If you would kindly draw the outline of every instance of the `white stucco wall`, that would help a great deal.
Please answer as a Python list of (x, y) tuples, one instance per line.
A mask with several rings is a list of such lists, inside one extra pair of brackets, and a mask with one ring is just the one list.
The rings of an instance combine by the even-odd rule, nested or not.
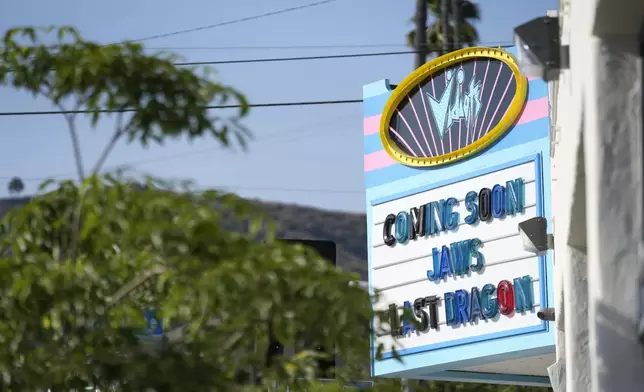
[(588, 317), (585, 250), (586, 246), (585, 195), (583, 143), (583, 87), (585, 64), (579, 60), (584, 58), (583, 47), (579, 42), (582, 38), (576, 26), (583, 15), (575, 12), (575, 7), (581, 4), (579, 0), (561, 1), (560, 9), (562, 45), (570, 45), (571, 69), (561, 71), (558, 88), (557, 113), (555, 130), (557, 143), (553, 161), (557, 182), (553, 186), (553, 199), (556, 225), (555, 240), (556, 269), (565, 293), (563, 303), (563, 311), (559, 315), (557, 325), (564, 330), (565, 344), (558, 354), (565, 357), (565, 379), (568, 391), (588, 391), (590, 383), (589, 376), (588, 347)]
[(589, 65), (592, 80), (585, 96), (585, 121), (584, 146), (586, 158), (587, 230), (588, 251), (590, 363), (594, 391), (641, 391), (644, 384), (644, 358), (636, 336), (638, 301), (638, 276), (641, 264), (637, 251), (641, 233), (641, 130), (641, 61), (638, 41), (624, 36), (593, 37), (588, 48), (593, 61)]
[(563, 304), (557, 311), (563, 311), (565, 340), (567, 392), (604, 391), (641, 391), (644, 384), (644, 354), (637, 341), (635, 326), (637, 317), (637, 278), (641, 262), (637, 254), (642, 228), (641, 156), (642, 108), (641, 84), (642, 68), (638, 39), (644, 8), (642, 0), (562, 0), (560, 6), (562, 44), (570, 46), (570, 68), (561, 72), (557, 85), (556, 116), (553, 138), (555, 142), (553, 173), (557, 180), (553, 185), (553, 206), (556, 223), (555, 238), (556, 270), (565, 291)]

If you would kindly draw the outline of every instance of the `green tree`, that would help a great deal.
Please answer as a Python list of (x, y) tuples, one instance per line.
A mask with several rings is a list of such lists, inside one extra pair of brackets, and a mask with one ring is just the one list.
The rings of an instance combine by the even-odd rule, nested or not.
[(23, 192), (24, 190), (24, 183), (21, 178), (17, 177), (12, 177), (8, 184), (8, 192), (13, 195), (14, 194), (19, 194)]
[[(427, 0), (428, 14), (432, 19), (427, 29), (427, 49), (429, 54), (433, 53), (438, 54), (444, 50), (446, 42), (453, 39), (453, 29), (449, 30), (447, 38), (443, 33), (440, 21), (441, 11), (441, 0)], [(478, 33), (474, 25), (480, 18), (480, 11), (478, 5), (472, 1), (462, 0), (460, 11), (461, 20), (460, 27), (460, 38), (459, 43), (461, 47), (473, 46), (478, 43), (479, 39)], [(414, 47), (416, 32), (412, 29), (407, 35), (407, 45)], [(452, 28), (454, 24), (449, 24)], [(450, 22), (451, 20), (451, 12), (450, 14)]]
[[(374, 317), (369, 295), (356, 285), (349, 285), (358, 275), (341, 272), (306, 249), (281, 243), (274, 239), (271, 221), (236, 195), (213, 191), (195, 192), (190, 183), (172, 183), (152, 178), (132, 178), (124, 171), (103, 175), (100, 171), (117, 142), (162, 143), (169, 138), (214, 136), (223, 146), (245, 145), (250, 135), (238, 121), (248, 113), (248, 103), (235, 89), (213, 81), (205, 69), (175, 66), (176, 57), (162, 53), (146, 54), (140, 44), (101, 45), (83, 40), (73, 28), (40, 30), (16, 28), (6, 32), (0, 54), (0, 83), (46, 99), (62, 111), (72, 142), (78, 179), (43, 183), (39, 192), (25, 207), (12, 210), (0, 222), (0, 343), (0, 389), (17, 391), (82, 389), (90, 384), (104, 391), (235, 391), (250, 387), (248, 374), (256, 375), (257, 389), (275, 383), (306, 388), (312, 383), (318, 355), (300, 342), (337, 348), (339, 357), (359, 356), (369, 333), (368, 320)], [(79, 138), (78, 113), (90, 116), (92, 128), (109, 115), (117, 124), (107, 145), (89, 172), (85, 168)], [(285, 346), (293, 348), (295, 355), (270, 359), (266, 357), (269, 328)], [(145, 334), (144, 310), (154, 310), (168, 331), (161, 336)], [(240, 108), (227, 119), (207, 106), (233, 103)], [(222, 226), (222, 217), (233, 215), (246, 231), (227, 231)]]

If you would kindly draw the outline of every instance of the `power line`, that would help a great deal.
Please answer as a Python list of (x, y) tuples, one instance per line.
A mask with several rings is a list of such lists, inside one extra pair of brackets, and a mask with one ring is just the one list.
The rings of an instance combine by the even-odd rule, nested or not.
[[(416, 53), (417, 51), (410, 51), (366, 53), (322, 56), (311, 56), (289, 57), (239, 60), (208, 61), (200, 62), (190, 62), (174, 63), (178, 66), (205, 65), (244, 63), (275, 62), (282, 61), (298, 61), (328, 59), (386, 56)], [(130, 108), (117, 110), (103, 109), (96, 111), (84, 110), (28, 111), (0, 112), (0, 116), (44, 115), (65, 114), (90, 114), (95, 112), (102, 113), (120, 113), (137, 111), (136, 109)], [(327, 105), (356, 103), (363, 102), (360, 98), (350, 100), (309, 101), (250, 104), (249, 107), (261, 108), (266, 107), (310, 106), (317, 105)], [(220, 109), (239, 108), (241, 105), (214, 105), (205, 107), (208, 109)], [(498, 45), (501, 47), (508, 47), (513, 45)]]
[[(290, 192), (313, 193), (342, 194), (364, 194), (365, 190), (351, 189), (316, 188), (302, 188), (280, 187), (265, 187), (255, 186), (233, 185), (210, 185), (208, 186), (200, 186), (196, 188), (194, 192), (202, 192), (210, 190), (218, 189), (241, 190), (267, 191)], [(23, 183), (27, 181), (23, 179)]]
[(277, 187), (255, 187), (231, 185), (217, 185), (219, 186), (205, 187), (199, 187), (200, 190), (203, 191), (210, 189), (224, 189), (247, 190), (274, 191), (280, 191), (311, 193), (325, 193), (346, 194), (350, 193), (352, 194), (365, 193), (365, 190), (338, 189), (324, 188), (299, 188)]
[[(378, 57), (399, 55), (412, 54), (417, 53), (417, 50), (409, 50), (407, 51), (385, 52), (353, 53), (351, 54), (326, 55), (310, 56), (286, 57), (264, 58), (230, 60), (207, 61), (189, 62), (178, 62), (173, 64), (176, 66), (186, 66), (209, 65), (235, 64), (250, 63), (278, 62), (297, 61), (305, 61), (331, 59), (355, 58), (368, 57)], [(498, 45), (498, 47), (506, 48), (513, 45), (509, 44), (507, 45)]]
[[(90, 110), (62, 110), (40, 111), (24, 111), (0, 112), (0, 116), (16, 116), (39, 115), (75, 114), (91, 114), (96, 112), (101, 113), (121, 113), (134, 112), (138, 109), (130, 108), (125, 109), (101, 109), (96, 111)], [(255, 108), (284, 107), (295, 106), (337, 105), (340, 104), (346, 104), (361, 103), (363, 99), (347, 99), (345, 100), (334, 100), (312, 101), (278, 102), (272, 103), (250, 104), (247, 106)], [(239, 108), (242, 106), (238, 104), (232, 104), (228, 105), (214, 105), (206, 106), (205, 108), (210, 110), (215, 109), (224, 109)]]
[(399, 55), (408, 54), (412, 54), (418, 51), (410, 51), (383, 52), (365, 53), (344, 54), (334, 55), (307, 56), (291, 57), (282, 57), (274, 58), (252, 59), (228, 60), (193, 62), (185, 62), (175, 63), (176, 66), (209, 65), (228, 64), (275, 62), (298, 61), (320, 60), (327, 59), (357, 58), (364, 57), (375, 57)]
[[(408, 48), (410, 45), (393, 43), (382, 43), (380, 44), (361, 44), (329, 45), (280, 45), (258, 46), (240, 46), (236, 45), (224, 46), (172, 46), (150, 47), (144, 48), (147, 50), (172, 51), (203, 50), (210, 50), (215, 51), (220, 50), (224, 51), (229, 50), (290, 50), (313, 49), (350, 49), (373, 48), (383, 48), (387, 47), (394, 48)], [(487, 41), (485, 42), (479, 42), (477, 45), (494, 47), (500, 45), (503, 47), (511, 46), (514, 44), (509, 41)]]
[[(129, 167), (134, 167), (153, 163), (164, 162), (174, 159), (197, 155), (217, 150), (221, 150), (224, 146), (214, 146), (214, 147), (168, 155), (162, 157), (143, 160), (132, 161), (119, 164), (109, 165), (108, 168), (115, 169)], [(322, 122), (310, 123), (294, 127), (286, 131), (272, 132), (266, 135), (269, 139), (259, 139), (254, 143), (259, 143), (267, 141), (271, 141), (276, 139), (281, 142), (290, 142), (298, 139), (298, 137), (305, 136), (309, 136), (319, 133), (317, 132), (309, 132), (305, 134), (291, 135), (296, 137), (284, 139), (278, 139), (282, 136), (286, 136), (294, 130), (298, 130), (304, 128), (314, 126), (317, 124), (327, 125), (322, 127), (322, 130), (333, 124), (334, 121), (346, 118), (349, 115), (342, 115), (329, 118), (325, 118)], [(28, 180), (31, 181), (44, 180), (47, 178), (36, 178)], [(5, 181), (13, 177), (4, 177)], [(49, 177), (62, 177), (63, 175)], [(73, 176), (73, 173), (68, 174)]]
[[(314, 49), (355, 49), (378, 48), (383, 48), (387, 47), (394, 48), (408, 48), (409, 44), (383, 43), (381, 44), (357, 44), (335, 45), (284, 45), (252, 46), (234, 45), (226, 46), (173, 46), (145, 47), (144, 50), (169, 51), (185, 51), (192, 50), (215, 51), (219, 50), (223, 51), (234, 50), (291, 50)], [(509, 41), (487, 41), (476, 43), (480, 46), (498, 47), (497, 46), (507, 47), (515, 45)], [(45, 47), (52, 49), (59, 47), (59, 45), (45, 45)], [(1, 44), (0, 48), (4, 48)]]
[[(162, 157), (125, 162), (118, 164), (108, 165), (105, 170), (124, 168), (132, 168), (139, 166), (167, 161), (201, 154), (220, 150), (225, 147), (220, 145), (201, 149), (181, 152), (174, 154), (166, 155)], [(333, 124), (334, 121), (344, 119), (350, 115), (346, 115), (337, 116), (330, 118), (325, 118), (323, 122), (318, 122), (306, 124), (302, 124), (285, 131), (274, 132), (264, 135), (270, 137), (267, 139), (260, 139), (255, 142), (258, 143), (274, 140), (277, 136), (277, 141), (286, 142), (290, 142), (296, 140), (302, 136), (310, 136), (319, 132), (309, 132), (303, 135), (301, 133), (290, 138), (280, 140), (279, 136), (286, 136), (294, 130), (298, 130), (302, 128), (311, 127), (317, 125), (327, 125), (322, 127), (322, 130)], [(53, 178), (63, 178), (73, 176), (75, 173), (68, 173), (64, 174), (59, 174), (42, 177), (20, 177), (23, 182), (41, 182)], [(13, 175), (9, 176), (0, 177), (0, 181), (8, 181), (17, 176)]]
[(352, 45), (291, 45), (255, 46), (179, 46), (175, 47), (171, 46), (163, 47), (145, 47), (146, 50), (173, 51), (196, 50), (208, 50), (215, 51), (220, 50), (224, 51), (229, 50), (290, 50), (313, 49), (351, 49), (374, 48), (394, 47), (398, 48), (409, 47), (408, 45), (402, 44), (354, 44)]
[(385, 52), (355, 53), (351, 54), (326, 55), (312, 56), (285, 57), (267, 58), (244, 59), (208, 61), (186, 62), (179, 62), (173, 64), (176, 66), (188, 66), (232, 64), (253, 63), (276, 62), (299, 61), (305, 61), (329, 59), (357, 58), (364, 57), (376, 57), (410, 54), (418, 52), (413, 50), (409, 50), (407, 51)]
[[(366, 191), (355, 189), (344, 189), (322, 188), (302, 188), (280, 187), (265, 187), (255, 186), (233, 185), (211, 185), (207, 186), (200, 186), (196, 188), (195, 192), (201, 192), (209, 190), (218, 189), (243, 190), (269, 191), (290, 192), (315, 193), (347, 194), (362, 194)], [(27, 181), (23, 179), (23, 183)]]
[[(246, 63), (279, 62), (292, 61), (304, 61), (330, 59), (354, 58), (367, 57), (378, 57), (411, 54), (418, 53), (418, 50), (408, 50), (406, 51), (384, 52), (356, 53), (350, 54), (327, 55), (311, 56), (286, 57), (251, 59), (227, 60), (192, 62), (182, 62), (176, 63), (173, 65), (180, 66), (207, 65), (235, 64)], [(499, 45), (500, 47), (505, 48), (513, 46), (514, 45)]]
[[(196, 66), (213, 65), (232, 64), (255, 63), (277, 62), (296, 61), (305, 61), (329, 59), (356, 58), (365, 57), (371, 57), (388, 56), (408, 54), (416, 53), (418, 51), (398, 51), (396, 52), (383, 52), (361, 53), (348, 54), (332, 55), (312, 56), (286, 57), (250, 59), (228, 60), (211, 61), (189, 62), (178, 62), (173, 64), (176, 66)], [(54, 71), (55, 69), (51, 67), (50, 71)]]
[(241, 18), (194, 28), (181, 30), (167, 33), (159, 34), (132, 40), (127, 40), (124, 42), (139, 42), (168, 37), (215, 28), (230, 25), (277, 15), (309, 8), (331, 3), (338, 0), (323, 0), (299, 6), (287, 8), (279, 10)]
[(210, 186), (200, 186), (193, 192), (201, 192), (218, 189), (233, 190), (242, 190), (265, 191), (289, 192), (312, 193), (342, 194), (364, 194), (365, 190), (322, 188), (302, 188), (280, 187), (258, 187), (239, 185), (214, 185)]

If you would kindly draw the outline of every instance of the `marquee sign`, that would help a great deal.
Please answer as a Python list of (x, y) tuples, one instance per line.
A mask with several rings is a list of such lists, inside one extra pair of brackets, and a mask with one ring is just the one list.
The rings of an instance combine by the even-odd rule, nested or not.
[[(382, 234), (372, 236), (372, 285), (382, 291), (380, 307), (389, 307), (391, 336), (378, 337), (384, 344), (392, 344), (395, 337), (405, 353), (412, 349), (430, 350), (482, 339), (488, 334), (503, 332), (513, 334), (545, 328), (543, 322), (536, 317), (536, 309), (545, 299), (543, 258), (525, 251), (517, 227), (519, 222), (543, 214), (540, 155), (527, 158), (480, 172), (465, 180), (417, 191), (407, 196), (374, 203), (372, 213), (376, 219), (371, 232)], [(401, 319), (403, 308), (408, 308), (422, 326), (418, 329)]]
[[(390, 86), (387, 80), (364, 86), (364, 162), (369, 244), (369, 288), (379, 292), (378, 310), (389, 310), (388, 333), (373, 337), (374, 343), (395, 348), (404, 361), (396, 361), (392, 352), (385, 352), (382, 360), (372, 360), (373, 375), (410, 375), (462, 380), (471, 371), (474, 379), (498, 380), (498, 374), (511, 374), (514, 382), (548, 385), (546, 366), (534, 375), (521, 375), (527, 367), (509, 363), (507, 359), (540, 356), (535, 360), (550, 364), (554, 359), (554, 332), (536, 315), (539, 307), (552, 307), (552, 262), (550, 253), (537, 255), (524, 250), (517, 224), (534, 217), (551, 218), (550, 195), (550, 150), (547, 85), (539, 80), (529, 80), (521, 75), (512, 53), (503, 49), (478, 47), (464, 49), (436, 58), (415, 71), (396, 86)], [(403, 318), (405, 311), (416, 319), (413, 323)]]
[(410, 166), (423, 167), (445, 164), (473, 155), (491, 145), (511, 127), (523, 108), (527, 90), (527, 79), (519, 74), (518, 66), (512, 56), (501, 49), (484, 48), (466, 48), (439, 58), (418, 69), (401, 82), (393, 92), (383, 111), (380, 127), (380, 135), (383, 146), (393, 159)]

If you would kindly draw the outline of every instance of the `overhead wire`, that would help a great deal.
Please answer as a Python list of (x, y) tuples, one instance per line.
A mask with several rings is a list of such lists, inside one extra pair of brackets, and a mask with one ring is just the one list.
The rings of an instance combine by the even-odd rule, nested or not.
[(365, 57), (376, 57), (400, 55), (417, 53), (417, 50), (408, 50), (406, 51), (384, 52), (362, 53), (343, 54), (331, 55), (306, 56), (288, 57), (265, 58), (253, 59), (222, 60), (193, 62), (180, 62), (174, 64), (177, 66), (211, 65), (232, 64), (251, 63), (274, 62), (299, 61), (321, 60), (328, 59), (356, 58)]
[[(336, 0), (322, 0), (298, 6), (286, 8), (278, 10), (250, 16), (244, 17), (193, 28), (185, 29), (164, 33), (133, 39), (128, 39), (109, 43), (104, 45), (116, 45), (126, 43), (130, 43), (141, 42), (195, 32), (231, 25), (264, 18), (301, 10), (335, 2)], [(54, 48), (58, 47), (60, 45), (49, 45), (49, 47)], [(146, 48), (150, 50), (154, 48)]]
[[(123, 168), (133, 168), (145, 165), (165, 162), (176, 159), (199, 155), (223, 149), (225, 147), (220, 145), (197, 150), (187, 151), (155, 158), (139, 160), (110, 165), (106, 167), (107, 170)], [(285, 131), (272, 132), (264, 135), (270, 137), (267, 139), (258, 139), (256, 143), (272, 141), (277, 137), (278, 141), (287, 143), (293, 141), (302, 136), (311, 136), (320, 132), (308, 132), (304, 134), (290, 135), (295, 137), (288, 138), (284, 140), (279, 140), (279, 136), (289, 136), (294, 129), (298, 129), (315, 126), (316, 124), (326, 125), (321, 128), (326, 128), (330, 125), (333, 125), (334, 121), (347, 118), (350, 114), (344, 114), (313, 123), (306, 124), (291, 128)], [(70, 172), (65, 174), (57, 174), (40, 177), (20, 177), (23, 182), (40, 182), (54, 178), (64, 178), (72, 176), (74, 173)], [(9, 181), (15, 177), (15, 176), (6, 176), (0, 177), (0, 181)], [(225, 188), (228, 186), (220, 186)]]
[[(384, 56), (388, 56), (417, 53), (414, 49), (407, 51), (366, 53), (343, 54), (339, 55), (286, 57), (255, 59), (227, 60), (176, 63), (177, 66), (228, 64), (297, 61)], [(195, 28), (181, 30), (118, 42), (140, 42), (200, 31), (286, 13), (330, 3), (338, 0), (323, 0), (303, 5), (208, 25)], [(259, 47), (220, 47), (202, 48), (202, 50), (260, 49), (300, 49), (385, 47), (401, 47), (405, 45), (385, 44), (379, 45), (340, 45), (312, 46), (314, 45)], [(201, 187), (202, 189), (213, 188), (286, 191), (325, 193), (362, 193), (365, 191), (355, 190), (296, 188), (274, 187), (254, 187), (231, 185), (220, 185), (212, 187)], [(348, 100), (306, 101), (250, 104), (249, 107), (280, 107), (360, 103), (363, 99), (352, 99)], [(87, 110), (60, 110), (58, 111), (28, 111), (0, 112), (0, 116), (43, 115), (64, 114), (85, 114), (97, 112)], [(217, 109), (238, 108), (242, 105), (212, 105), (206, 109)], [(103, 113), (132, 112), (136, 109), (111, 110), (103, 109), (98, 112)], [(175, 50), (190, 50), (199, 48), (175, 48)], [(22, 181), (35, 181), (44, 179), (31, 178)], [(167, 157), (162, 159), (150, 160), (146, 163), (156, 161), (167, 160)], [(129, 165), (121, 163), (120, 167)]]
[[(299, 61), (306, 61), (330, 59), (358, 58), (367, 57), (376, 57), (413, 54), (419, 52), (416, 50), (409, 50), (405, 51), (385, 52), (377, 52), (357, 53), (330, 55), (307, 56), (285, 57), (261, 58), (245, 59), (225, 60), (203, 61), (179, 62), (172, 63), (176, 66), (196, 66), (213, 65), (232, 64), (255, 63), (276, 62)], [(49, 70), (54, 70), (53, 68)]]
[[(40, 115), (76, 114), (111, 113), (126, 113), (138, 110), (134, 108), (126, 108), (124, 109), (111, 109), (89, 110), (60, 110), (38, 111), (14, 111), (0, 112), (0, 116), (17, 116)], [(308, 106), (327, 105), (350, 104), (363, 102), (363, 99), (345, 99), (343, 100), (331, 100), (309, 101), (277, 102), (271, 103), (249, 104), (248, 107), (255, 108), (286, 107), (293, 106)], [(204, 108), (210, 110), (215, 109), (230, 109), (243, 107), (239, 104), (228, 104), (226, 105), (209, 105)]]
[[(415, 54), (417, 50), (409, 50), (405, 51), (364, 53), (311, 56), (286, 57), (251, 59), (187, 62), (176, 63), (177, 66), (204, 65), (231, 64), (272, 62), (299, 61), (386, 56), (409, 54)], [(338, 0), (324, 0), (304, 5), (218, 23), (130, 40), (123, 42), (139, 42), (183, 34), (244, 22), (326, 4)], [(258, 47), (211, 47), (202, 49), (209, 50), (256, 49), (286, 49), (357, 48), (394, 46), (401, 47), (405, 45), (387, 44), (373, 44), (371, 45), (313, 45)], [(249, 107), (277, 107), (323, 105), (360, 103), (363, 99), (352, 99), (348, 100), (306, 101), (250, 104)], [(314, 189), (274, 187), (275, 188), (235, 186), (231, 185), (221, 185), (215, 187), (234, 189), (272, 190), (283, 191), (349, 193), (360, 193), (364, 191), (350, 190)], [(44, 115), (65, 114), (87, 114), (97, 112), (88, 110), (58, 110), (56, 111), (28, 111), (0, 112), (0, 116)], [(238, 108), (242, 105), (211, 105), (206, 109), (219, 109)], [(136, 109), (113, 110), (103, 109), (98, 113), (132, 112)], [(133, 163), (137, 165), (173, 159), (170, 157), (159, 158), (145, 162)], [(36, 181), (42, 180), (46, 178), (30, 178), (22, 181)], [(207, 152), (202, 150), (190, 152), (185, 155)], [(175, 48), (175, 50), (189, 50), (192, 48)], [(122, 164), (118, 167), (131, 166), (133, 164)], [(502, 47), (507, 47), (512, 45), (498, 45)], [(165, 50), (169, 48), (155, 48)]]
[[(321, 188), (310, 188), (288, 187), (267, 187), (255, 186), (233, 185), (211, 185), (209, 186), (200, 186), (195, 188), (195, 192), (202, 192), (215, 189), (236, 190), (270, 191), (287, 192), (316, 193), (339, 194), (364, 194), (365, 190), (351, 189), (343, 189)], [(23, 182), (27, 182), (24, 179)]]
[[(419, 50), (408, 50), (406, 51), (382, 52), (356, 53), (331, 55), (306, 56), (288, 57), (283, 57), (251, 59), (223, 60), (188, 62), (178, 62), (174, 64), (177, 66), (211, 65), (251, 63), (274, 62), (299, 61), (305, 61), (331, 59), (355, 58), (368, 57), (378, 57), (411, 54), (415, 54)], [(514, 45), (499, 45), (499, 47), (506, 48)]]
[[(395, 55), (412, 54), (418, 52), (414, 50), (410, 50), (406, 51), (386, 52), (359, 53), (331, 55), (306, 56), (288, 57), (264, 58), (247, 59), (227, 60), (203, 61), (181, 62), (172, 63), (176, 66), (199, 66), (214, 65), (233, 64), (256, 63), (276, 62), (299, 61), (305, 61), (331, 59), (355, 58), (366, 57), (391, 56)], [(52, 71), (56, 69), (52, 68), (49, 70)]]
[[(145, 47), (146, 50), (171, 51), (206, 50), (216, 51), (237, 50), (291, 50), (324, 49), (352, 49), (375, 48), (408, 48), (410, 45), (399, 43), (381, 43), (379, 44), (359, 44), (315, 45), (282, 45), (254, 46), (231, 45), (229, 46), (171, 46)], [(509, 41), (487, 41), (477, 43), (477, 45), (494, 47), (499, 45), (504, 46), (510, 46), (514, 44)]]
[[(228, 64), (294, 61), (301, 61), (331, 59), (385, 56), (412, 54), (418, 51), (411, 50), (409, 51), (387, 52), (363, 53), (346, 54), (338, 55), (288, 57), (258, 59), (236, 60), (206, 61), (198, 62), (186, 62), (174, 63), (178, 66), (205, 65)], [(100, 113), (117, 113), (132, 112), (137, 109), (132, 108), (124, 109), (102, 109), (97, 111), (89, 110), (61, 110), (39, 111), (22, 111), (0, 112), (0, 116), (48, 115), (63, 114), (88, 114), (97, 112)], [(274, 107), (303, 106), (322, 105), (350, 104), (362, 102), (362, 99), (343, 99), (341, 100), (305, 101), (250, 104), (249, 107), (261, 108)], [(239, 108), (241, 105), (230, 104), (232, 105), (213, 105), (205, 107), (208, 109), (222, 109)], [(498, 45), (501, 47), (508, 47), (512, 45)]]
[[(380, 57), (413, 54), (417, 53), (419, 50), (407, 50), (405, 51), (379, 52), (353, 53), (329, 55), (306, 56), (284, 57), (259, 58), (245, 59), (223, 60), (201, 61), (177, 62), (174, 63), (175, 66), (197, 66), (212, 65), (235, 64), (254, 63), (277, 62), (302, 61), (307, 61), (331, 59), (361, 58), (366, 57)], [(512, 44), (497, 46), (505, 48), (512, 46)]]
[(191, 50), (208, 51), (224, 51), (231, 50), (235, 51), (240, 50), (298, 50), (321, 49), (353, 49), (376, 48), (383, 48), (387, 47), (396, 48), (410, 47), (405, 44), (346, 44), (344, 45), (280, 45), (258, 46), (245, 46), (241, 45), (219, 46), (173, 46), (145, 47), (145, 50), (168, 51), (187, 51)]
[(291, 192), (314, 193), (348, 194), (365, 194), (364, 190), (319, 188), (301, 188), (279, 187), (258, 187), (230, 185), (223, 186), (219, 185), (207, 187), (199, 187), (199, 191), (205, 191), (211, 189), (220, 189), (243, 190), (268, 191)]
[(301, 10), (335, 2), (336, 0), (322, 0), (298, 6), (291, 7), (255, 15), (207, 25), (194, 28), (186, 29), (165, 33), (130, 40), (126, 40), (123, 42), (140, 42), (169, 37), (183, 34), (206, 30), (210, 29), (249, 21), (291, 12)]

